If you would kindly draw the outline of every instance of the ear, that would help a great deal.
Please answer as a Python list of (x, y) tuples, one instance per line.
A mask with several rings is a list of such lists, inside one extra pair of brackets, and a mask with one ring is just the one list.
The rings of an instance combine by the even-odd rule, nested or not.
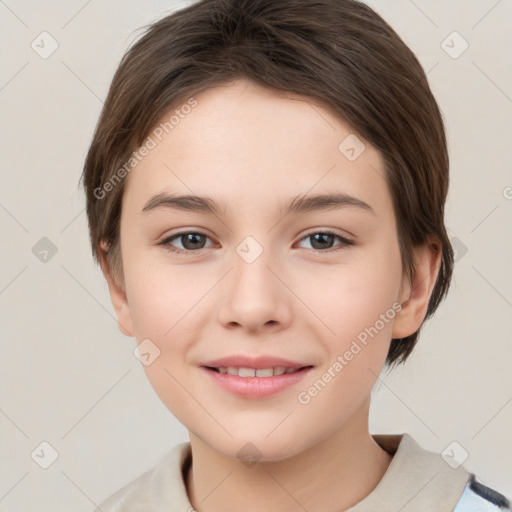
[(126, 335), (132, 337), (134, 336), (133, 322), (126, 294), (123, 286), (117, 283), (113, 276), (106, 256), (107, 254), (107, 244), (103, 240), (100, 245), (99, 255), (99, 259), (102, 270), (107, 282), (112, 303), (114, 308), (118, 323), (118, 327), (121, 332)]
[(419, 329), (425, 317), (427, 311), (429, 300), (433, 290), (439, 271), (441, 260), (441, 244), (436, 240), (432, 240), (423, 246), (418, 247), (413, 250), (415, 262), (414, 276), (411, 283), (408, 281), (403, 287), (400, 298), (402, 309), (395, 317), (392, 333), (392, 337), (397, 339), (406, 337), (411, 335)]

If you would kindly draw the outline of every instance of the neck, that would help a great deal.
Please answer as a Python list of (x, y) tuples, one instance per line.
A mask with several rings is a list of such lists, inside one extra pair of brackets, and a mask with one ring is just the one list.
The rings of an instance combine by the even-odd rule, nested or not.
[(249, 467), (239, 461), (220, 454), (191, 433), (192, 462), (186, 480), (188, 496), (194, 508), (199, 512), (233, 512), (237, 511), (256, 512), (272, 510), (296, 512), (299, 507), (310, 512), (337, 512), (350, 508), (367, 496), (378, 484), (393, 458), (377, 444), (368, 432), (369, 397), (348, 423), (318, 444), (285, 460), (275, 461), (260, 461)]

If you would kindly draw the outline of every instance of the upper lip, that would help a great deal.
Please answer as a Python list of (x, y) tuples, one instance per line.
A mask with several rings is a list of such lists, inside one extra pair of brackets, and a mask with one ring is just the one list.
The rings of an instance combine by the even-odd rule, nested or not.
[(225, 367), (246, 368), (261, 369), (281, 367), (298, 369), (309, 365), (271, 356), (262, 356), (252, 357), (240, 355), (233, 355), (205, 362), (201, 366), (216, 368)]

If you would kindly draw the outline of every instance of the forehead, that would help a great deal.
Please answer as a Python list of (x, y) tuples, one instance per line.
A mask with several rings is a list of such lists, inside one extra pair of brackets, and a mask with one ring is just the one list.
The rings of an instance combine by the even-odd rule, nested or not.
[(348, 124), (328, 108), (309, 98), (285, 92), (276, 92), (242, 79), (229, 84), (213, 87), (194, 95), (195, 107), (181, 110), (178, 104), (165, 114), (149, 136), (155, 145), (130, 174), (124, 200), (139, 210), (143, 208), (149, 197), (162, 192), (194, 194), (214, 197), (227, 206), (250, 202), (257, 198), (259, 203), (252, 206), (269, 206), (274, 201), (283, 201), (291, 197), (311, 193), (339, 192), (359, 197), (363, 201), (375, 205), (376, 210), (388, 208), (391, 204), (382, 158), (379, 152), (355, 133)]

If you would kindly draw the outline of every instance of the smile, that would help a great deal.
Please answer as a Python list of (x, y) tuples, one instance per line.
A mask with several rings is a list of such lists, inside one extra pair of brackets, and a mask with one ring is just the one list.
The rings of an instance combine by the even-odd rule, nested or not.
[(269, 377), (282, 375), (286, 373), (293, 373), (298, 371), (302, 368), (289, 368), (283, 367), (267, 368), (259, 369), (244, 367), (220, 367), (216, 368), (209, 368), (220, 373), (225, 374), (238, 376), (243, 377)]
[(313, 366), (304, 366), (295, 368), (287, 367), (254, 368), (248, 367), (223, 367), (203, 366), (202, 369), (211, 381), (225, 391), (240, 398), (247, 399), (262, 399), (276, 394), (297, 385), (313, 370)]

